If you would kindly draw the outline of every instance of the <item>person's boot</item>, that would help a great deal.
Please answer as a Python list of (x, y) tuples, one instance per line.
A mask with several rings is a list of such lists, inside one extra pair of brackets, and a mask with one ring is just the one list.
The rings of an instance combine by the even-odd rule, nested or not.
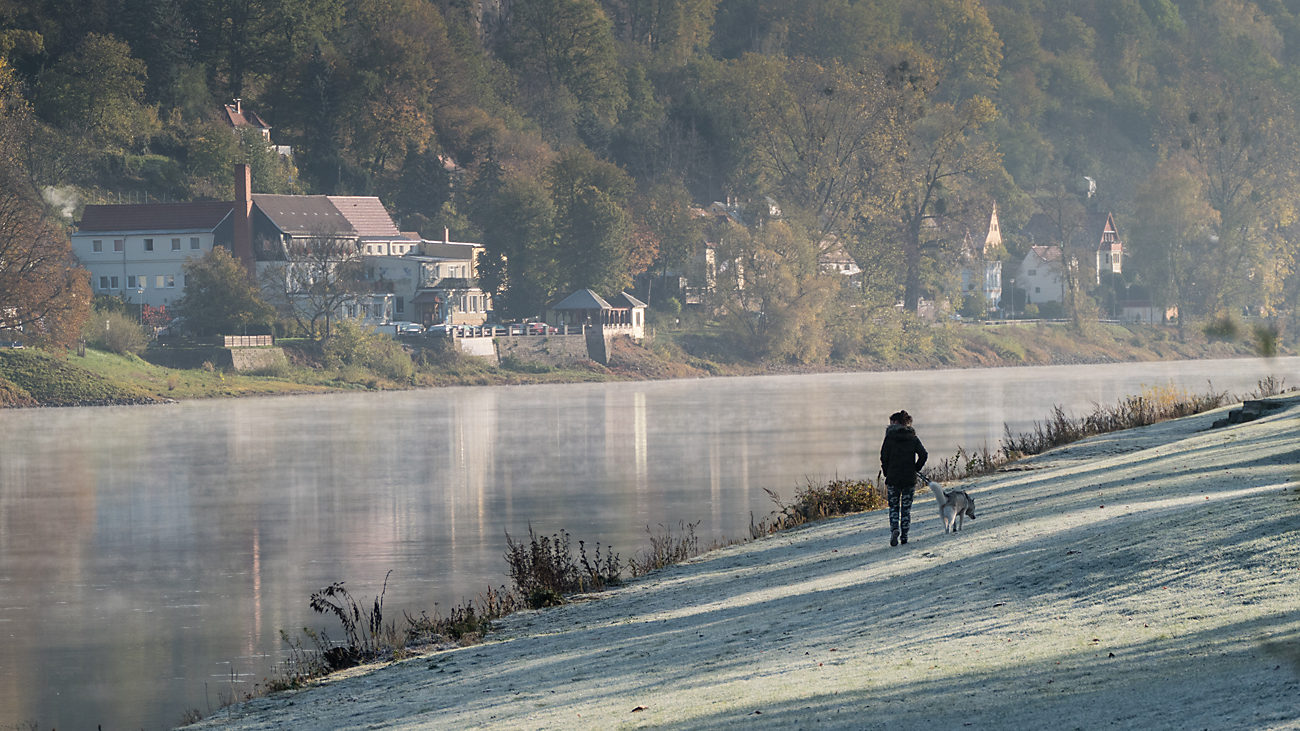
[(908, 543), (908, 539), (906, 535), (907, 534), (902, 534), (899, 540), (899, 543), (904, 544), (904, 545)]
[[(900, 533), (898, 529), (894, 529), (891, 531), (890, 546), (893, 547), (897, 546), (899, 542)], [(903, 539), (902, 543), (906, 543), (906, 539)]]

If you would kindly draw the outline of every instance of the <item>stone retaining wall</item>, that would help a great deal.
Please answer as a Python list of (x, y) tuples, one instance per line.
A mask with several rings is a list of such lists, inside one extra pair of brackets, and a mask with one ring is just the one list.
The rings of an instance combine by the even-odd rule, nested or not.
[(596, 359), (588, 353), (588, 340), (586, 336), (579, 334), (573, 335), (542, 335), (498, 337), (493, 339), (498, 360), (512, 356), (520, 361), (536, 362), (558, 366), (568, 364), (576, 360)]
[(244, 348), (232, 349), (213, 347), (168, 347), (166, 348), (149, 348), (142, 356), (146, 361), (165, 368), (182, 369), (194, 369), (201, 368), (205, 362), (210, 362), (215, 368), (244, 372), (254, 371), (273, 366), (287, 360), (282, 348)]

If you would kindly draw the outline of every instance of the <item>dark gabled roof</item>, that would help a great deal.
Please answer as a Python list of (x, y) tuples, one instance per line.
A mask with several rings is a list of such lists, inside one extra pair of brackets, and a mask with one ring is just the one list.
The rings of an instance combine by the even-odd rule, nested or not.
[(310, 196), (255, 194), (251, 197), (257, 207), (283, 234), (308, 234), (355, 235), (356, 233), (346, 217), (334, 207), (327, 196)]
[(646, 307), (646, 304), (633, 297), (625, 292), (620, 292), (619, 294), (611, 298), (610, 304), (616, 309), (642, 307)]
[(575, 310), (614, 309), (610, 304), (589, 289), (582, 289), (570, 295), (550, 308), (554, 310)]
[[(1114, 225), (1110, 212), (1087, 212), (1081, 226), (1072, 235), (1070, 245), (1095, 250), (1101, 244), (1104, 232), (1108, 224)], [(1030, 238), (1033, 245), (1055, 245), (1059, 232), (1044, 213), (1035, 213), (1020, 233)]]
[(156, 203), (116, 205), (89, 205), (85, 207), (78, 231), (87, 232), (159, 231), (164, 232), (195, 231), (213, 231), (233, 212), (235, 204), (231, 202), (210, 201), (206, 202)]
[[(1107, 212), (1091, 212), (1086, 215), (1082, 228), (1075, 236), (1074, 244), (1096, 250), (1102, 242), (1104, 232), (1108, 223), (1112, 223), (1111, 214)], [(1119, 232), (1115, 229), (1117, 237)]]

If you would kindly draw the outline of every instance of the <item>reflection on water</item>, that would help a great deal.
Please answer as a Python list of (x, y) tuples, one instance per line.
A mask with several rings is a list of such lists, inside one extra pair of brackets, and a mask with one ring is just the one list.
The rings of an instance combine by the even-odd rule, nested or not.
[(614, 546), (626, 558), (646, 543), (645, 527), (699, 520), (703, 539), (746, 536), (751, 512), (764, 516), (772, 507), (763, 487), (789, 495), (808, 479), (875, 476), (886, 414), (903, 407), (916, 416), (919, 433), (935, 456), (999, 441), (1004, 424), (1023, 430), (1059, 402), (1078, 412), (1169, 380), (1202, 392), (1208, 378), (1220, 389), (1244, 390), (1269, 373), (1295, 381), (1297, 359), (725, 379), (647, 383), (445, 389), (417, 392), (299, 397), (141, 407), (0, 412), (0, 683), (0, 727), (35, 719), (43, 727), (168, 728), (190, 707), (208, 715), (223, 694), (246, 691), (267, 676), (281, 651), (278, 630), (333, 626), (307, 609), (309, 592), (340, 579), (358, 597), (374, 597), (391, 568), (388, 615), (450, 607), (489, 586), (505, 584), (504, 534), (568, 529), (575, 538)]

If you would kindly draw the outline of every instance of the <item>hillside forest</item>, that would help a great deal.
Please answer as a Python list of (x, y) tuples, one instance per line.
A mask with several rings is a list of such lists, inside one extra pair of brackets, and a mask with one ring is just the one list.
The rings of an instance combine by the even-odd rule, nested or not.
[[(875, 357), (923, 346), (927, 328), (914, 315), (924, 300), (963, 308), (957, 264), (967, 237), (982, 240), (996, 205), (1004, 244), (985, 255), (1018, 264), (1029, 243), (1019, 232), (1034, 214), (1044, 214), (1066, 242), (1089, 210), (1114, 213), (1127, 254), (1121, 282), (1075, 272), (1065, 314), (1082, 327), (1126, 296), (1178, 307), (1180, 325), (1253, 314), (1284, 330), (1296, 323), (1300, 198), (1300, 0), (0, 0), (0, 311), (53, 344), (73, 338), (91, 294), (70, 263), (65, 233), (86, 203), (231, 199), (235, 164), (252, 166), (255, 192), (378, 195), (404, 230), (486, 245), (479, 275), (503, 319), (536, 315), (555, 296), (586, 286), (606, 295), (633, 288), (661, 313), (681, 308), (680, 275), (699, 281), (704, 241), (714, 242), (718, 266), (709, 308), (753, 358), (800, 363)], [(293, 148), (284, 158), (256, 134), (234, 135), (221, 107), (236, 100), (269, 123), (273, 144)], [(841, 246), (863, 271), (852, 279), (819, 271), (818, 256), (826, 246)], [(691, 212), (714, 201), (734, 202), (744, 225)]]

